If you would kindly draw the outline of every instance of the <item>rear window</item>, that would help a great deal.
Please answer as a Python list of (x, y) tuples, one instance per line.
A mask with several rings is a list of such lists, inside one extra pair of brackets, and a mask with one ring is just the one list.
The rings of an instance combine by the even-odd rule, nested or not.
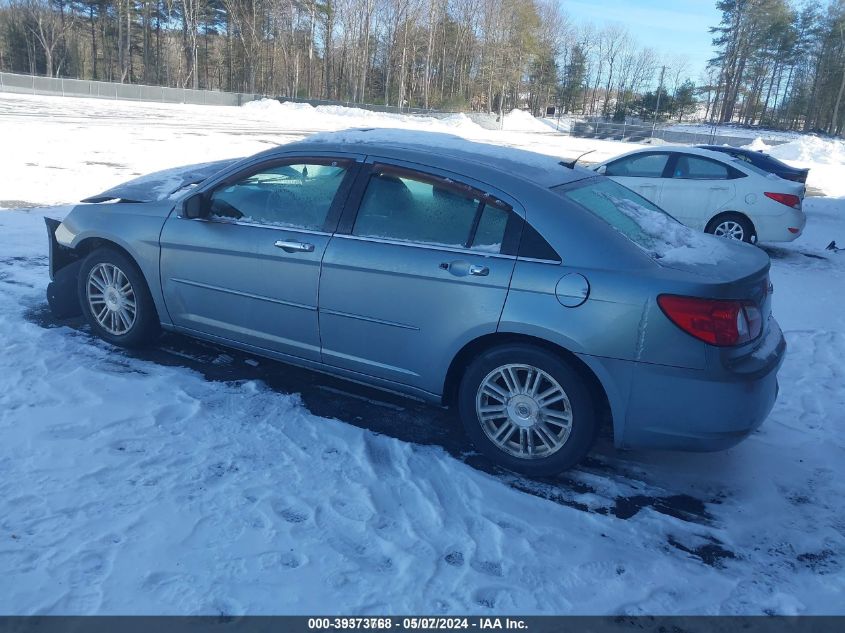
[(770, 173), (755, 165), (748, 159), (738, 158), (734, 159), (738, 162), (741, 162), (741, 167), (750, 171), (758, 175), (766, 176)]
[(567, 185), (559, 186), (552, 189), (559, 195), (603, 220), (656, 259), (664, 263), (675, 262), (715, 264), (727, 255), (721, 243), (726, 241), (698, 233), (683, 225), (667, 213), (638, 194), (608, 178), (589, 179), (574, 187)]
[(629, 189), (610, 179), (600, 179), (579, 187), (566, 190), (557, 189), (558, 193), (602, 219), (637, 244), (648, 250), (652, 248), (654, 240), (652, 236), (643, 226), (642, 214), (637, 208), (652, 213), (660, 219), (677, 224), (676, 220), (646, 199)]

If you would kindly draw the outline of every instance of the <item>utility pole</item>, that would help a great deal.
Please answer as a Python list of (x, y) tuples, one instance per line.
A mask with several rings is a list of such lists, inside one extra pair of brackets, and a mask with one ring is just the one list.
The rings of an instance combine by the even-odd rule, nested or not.
[(658, 90), (657, 93), (656, 105), (654, 113), (653, 125), (652, 130), (652, 138), (654, 137), (654, 133), (656, 128), (656, 123), (659, 110), (662, 92), (664, 77), (666, 69), (666, 65), (663, 65), (661, 71)]

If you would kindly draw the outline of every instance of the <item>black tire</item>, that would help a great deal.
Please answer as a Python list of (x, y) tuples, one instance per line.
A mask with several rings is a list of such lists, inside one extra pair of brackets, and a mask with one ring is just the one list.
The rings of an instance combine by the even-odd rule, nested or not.
[[(78, 282), (78, 296), (83, 315), (96, 335), (115, 345), (128, 348), (143, 347), (154, 342), (160, 331), (159, 318), (146, 281), (134, 261), (118, 250), (106, 247), (102, 247), (91, 252), (83, 261), (79, 271)], [(131, 289), (135, 305), (135, 315), (130, 327), (124, 333), (114, 334), (102, 326), (94, 314), (88, 296), (89, 277), (92, 270), (100, 264), (109, 264), (120, 270), (131, 285)]]
[[(734, 223), (740, 227), (742, 231), (742, 236), (741, 241), (751, 244), (756, 243), (757, 239), (755, 228), (749, 219), (744, 215), (737, 213), (724, 213), (717, 216), (710, 221), (705, 229), (706, 233), (716, 235), (717, 228), (726, 223)], [(728, 237), (725, 234), (719, 236)], [(732, 240), (737, 238), (728, 238)]]
[[(485, 351), (471, 362), (464, 373), (459, 388), (457, 403), (460, 417), (466, 432), (475, 447), (494, 462), (510, 470), (532, 476), (549, 476), (565, 471), (580, 462), (588, 453), (595, 441), (599, 425), (590, 391), (578, 370), (560, 356), (535, 346), (523, 344), (508, 344)], [(541, 370), (556, 381), (564, 391), (571, 409), (571, 430), (560, 448), (546, 456), (528, 457), (519, 457), (500, 447), (487, 435), (476, 409), (477, 397), (486, 378), (497, 369), (509, 365), (523, 365)], [(527, 370), (524, 379), (528, 383)]]

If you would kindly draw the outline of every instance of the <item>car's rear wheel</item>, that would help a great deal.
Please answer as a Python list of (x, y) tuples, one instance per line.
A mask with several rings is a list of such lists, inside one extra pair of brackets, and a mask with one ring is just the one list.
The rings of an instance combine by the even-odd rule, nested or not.
[(466, 431), (475, 446), (489, 458), (508, 469), (534, 476), (554, 475), (580, 462), (589, 451), (596, 437), (597, 423), (593, 403), (588, 389), (579, 372), (558, 355), (530, 345), (512, 344), (491, 349), (478, 356), (468, 367), (461, 382), (458, 397), (459, 413)]
[(752, 243), (756, 242), (756, 235), (753, 225), (745, 216), (735, 213), (728, 213), (715, 217), (706, 227), (705, 231), (719, 237), (723, 237), (748, 243)]
[(89, 254), (81, 265), (78, 280), (79, 302), (92, 331), (102, 338), (114, 344), (126, 347), (138, 347), (152, 342), (159, 331), (159, 320), (147, 284), (134, 263), (122, 253), (110, 248), (100, 248)]

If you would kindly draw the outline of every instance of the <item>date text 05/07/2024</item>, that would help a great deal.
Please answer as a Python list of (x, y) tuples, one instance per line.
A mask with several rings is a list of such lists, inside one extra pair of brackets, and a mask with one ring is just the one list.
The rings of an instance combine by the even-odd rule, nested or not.
[(388, 617), (343, 617), (321, 618), (308, 618), (308, 630), (389, 630), (393, 629), (402, 630), (447, 630), (451, 629), (466, 630), (525, 630), (529, 627), (524, 620), (516, 618), (484, 617), (469, 618), (453, 617), (404, 617), (400, 618)]

